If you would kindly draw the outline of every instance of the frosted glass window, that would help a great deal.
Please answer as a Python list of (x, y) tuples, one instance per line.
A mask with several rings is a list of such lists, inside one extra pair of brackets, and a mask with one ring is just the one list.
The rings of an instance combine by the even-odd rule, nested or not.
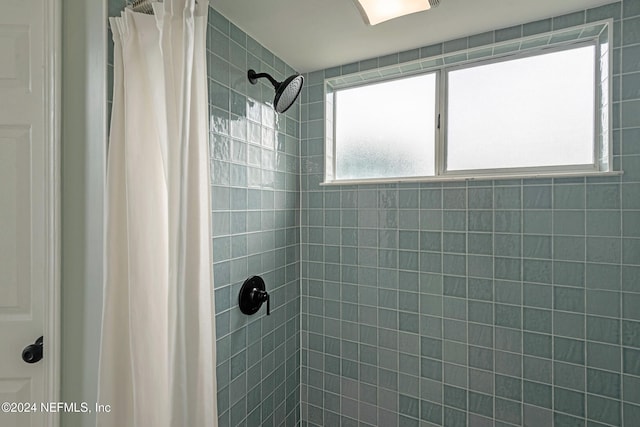
[(595, 56), (596, 48), (592, 45), (539, 55), (449, 71), (448, 78), (446, 169), (450, 171), (485, 169), (588, 165), (594, 165)]
[(436, 76), (432, 73), (415, 77), (405, 78), (335, 91), (335, 139), (336, 179), (343, 180), (352, 179), (391, 178), (433, 176), (435, 171), (435, 118), (436, 96)]
[(360, 182), (403, 182), (543, 176), (584, 176), (620, 173), (612, 168), (611, 155), (611, 51), (608, 41), (614, 36), (610, 23), (600, 22), (541, 34), (503, 43), (444, 54), (328, 78), (324, 82), (324, 124), (310, 105), (308, 136), (315, 144), (324, 127), (324, 184), (352, 184)]

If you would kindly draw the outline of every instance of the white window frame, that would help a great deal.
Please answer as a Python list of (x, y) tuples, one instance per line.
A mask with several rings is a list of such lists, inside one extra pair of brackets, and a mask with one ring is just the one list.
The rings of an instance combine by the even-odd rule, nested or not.
[[(598, 82), (600, 81), (599, 61), (597, 60), (598, 48), (596, 39), (582, 42), (547, 48), (530, 52), (521, 53), (505, 57), (496, 58), (468, 63), (462, 65), (444, 68), (442, 71), (444, 75), (444, 83), (440, 88), (443, 102), (440, 106), (443, 128), (441, 135), (441, 156), (438, 160), (442, 176), (478, 177), (504, 175), (556, 174), (573, 173), (593, 173), (600, 172), (597, 162), (599, 151), (598, 137), (600, 130), (600, 125), (597, 119), (599, 108)], [(448, 95), (449, 81), (449, 73), (454, 71), (539, 56), (557, 52), (567, 51), (592, 45), (595, 49), (594, 54), (594, 77), (593, 86), (594, 100), (593, 121), (594, 125), (592, 145), (593, 155), (593, 162), (588, 164), (541, 166), (455, 170), (448, 170), (447, 165), (448, 137), (447, 127), (449, 102)]]
[[(453, 59), (458, 52), (396, 65), (371, 71), (353, 74), (325, 80), (325, 173), (323, 185), (437, 181), (462, 180), (484, 180), (520, 178), (618, 175), (622, 173), (612, 169), (612, 131), (611, 121), (612, 97), (611, 93), (613, 20), (607, 20), (547, 33), (548, 40), (553, 40), (554, 36), (571, 31), (587, 30), (604, 24), (605, 42), (600, 40), (601, 34), (594, 35), (575, 40), (545, 45), (531, 49), (524, 49), (500, 55), (486, 55), (477, 59), (463, 59), (457, 62)], [(573, 49), (592, 45), (595, 46), (594, 103), (594, 138), (592, 142), (594, 152), (593, 163), (582, 165), (564, 165), (448, 171), (446, 167), (447, 141), (448, 73), (457, 70)], [(336, 119), (335, 93), (341, 90), (376, 83), (395, 80), (415, 75), (432, 73), (436, 74), (435, 149), (435, 176), (349, 179), (336, 179), (336, 142), (334, 124)], [(464, 57), (471, 57), (473, 52), (483, 49), (500, 47), (515, 41), (494, 44), (464, 51)], [(607, 66), (607, 99), (603, 100), (601, 66)], [(514, 42), (525, 44), (528, 41), (540, 39), (539, 35), (519, 39)], [(601, 126), (603, 111), (607, 115), (606, 122), (610, 124), (603, 130)]]
[[(342, 179), (335, 180), (338, 182), (347, 182), (363, 180), (369, 181), (374, 180), (414, 181), (417, 180), (427, 180), (432, 179), (438, 176), (438, 157), (441, 150), (441, 133), (438, 124), (439, 112), (442, 106), (441, 97), (441, 83), (442, 71), (438, 69), (420, 73), (416, 73), (409, 75), (385, 80), (353, 85), (340, 89), (350, 89), (367, 86), (374, 84), (394, 81), (419, 75), (426, 75), (433, 74), (435, 77), (435, 99), (434, 132), (434, 175), (424, 176), (410, 176), (383, 178)], [(333, 152), (332, 161), (333, 174), (335, 176), (337, 169), (336, 127), (332, 125), (332, 139), (333, 143), (331, 147)], [(338, 91), (335, 91), (332, 96), (334, 105), (338, 105), (337, 96)], [(333, 107), (333, 123), (337, 122), (337, 108)]]

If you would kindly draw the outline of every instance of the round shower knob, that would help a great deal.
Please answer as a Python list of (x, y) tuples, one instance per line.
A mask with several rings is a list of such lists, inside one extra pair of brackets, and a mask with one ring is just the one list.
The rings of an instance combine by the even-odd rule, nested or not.
[(270, 299), (269, 295), (266, 291), (266, 287), (263, 279), (259, 276), (254, 276), (247, 279), (243, 284), (240, 291), (238, 301), (241, 312), (248, 315), (252, 315), (258, 311), (265, 301), (267, 304), (267, 315), (270, 315)]

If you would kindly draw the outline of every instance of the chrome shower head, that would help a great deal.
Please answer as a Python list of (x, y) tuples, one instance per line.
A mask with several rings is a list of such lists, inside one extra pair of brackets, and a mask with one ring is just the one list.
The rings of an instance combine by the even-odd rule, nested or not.
[(267, 73), (257, 73), (251, 69), (248, 72), (248, 78), (251, 84), (256, 84), (258, 78), (266, 78), (273, 84), (275, 91), (275, 95), (273, 103), (275, 111), (282, 114), (287, 111), (295, 101), (299, 95), (303, 86), (304, 78), (300, 74), (295, 74), (289, 77), (282, 82), (276, 81), (272, 76)]

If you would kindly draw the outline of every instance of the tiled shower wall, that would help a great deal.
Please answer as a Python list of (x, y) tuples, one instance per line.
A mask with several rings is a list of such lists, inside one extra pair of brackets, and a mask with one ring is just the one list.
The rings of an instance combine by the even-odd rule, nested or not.
[[(300, 348), (299, 169), (299, 105), (294, 106), (285, 115), (277, 115), (270, 105), (274, 96), (273, 86), (263, 80), (258, 85), (251, 85), (247, 78), (247, 69), (271, 73), (279, 82), (294, 72), (289, 66), (210, 7), (208, 35), (208, 58), (212, 187), (214, 272), (216, 307), (219, 426), (293, 426), (299, 423)], [(242, 314), (237, 307), (238, 294), (243, 281), (254, 275), (262, 276), (270, 293), (271, 315), (265, 316), (266, 306), (251, 317)]]
[[(638, 425), (640, 418), (640, 1), (628, 0), (601, 7), (307, 74), (301, 109), (302, 237), (302, 421), (308, 426), (554, 426)], [(613, 144), (615, 169), (625, 171), (622, 176), (590, 178), (510, 180), (346, 186), (320, 186), (324, 168), (324, 130), (323, 79), (608, 18), (614, 18), (613, 63)]]
[[(249, 85), (246, 75), (249, 68), (270, 73), (279, 81), (294, 72), (289, 66), (210, 7), (207, 34), (207, 48), (210, 124), (210, 138), (215, 298), (216, 308), (218, 406), (220, 426), (294, 426), (300, 423), (299, 398), (300, 333), (299, 186), (299, 106), (295, 105), (284, 115), (276, 115), (270, 105), (274, 94), (273, 87), (264, 83)], [(244, 280), (253, 275), (262, 275), (271, 297), (271, 316), (265, 316), (266, 306), (250, 318), (237, 309), (237, 295)], [(110, 16), (118, 16), (126, 3), (122, 0), (109, 0)], [(111, 85), (113, 56), (110, 48), (109, 67)]]

